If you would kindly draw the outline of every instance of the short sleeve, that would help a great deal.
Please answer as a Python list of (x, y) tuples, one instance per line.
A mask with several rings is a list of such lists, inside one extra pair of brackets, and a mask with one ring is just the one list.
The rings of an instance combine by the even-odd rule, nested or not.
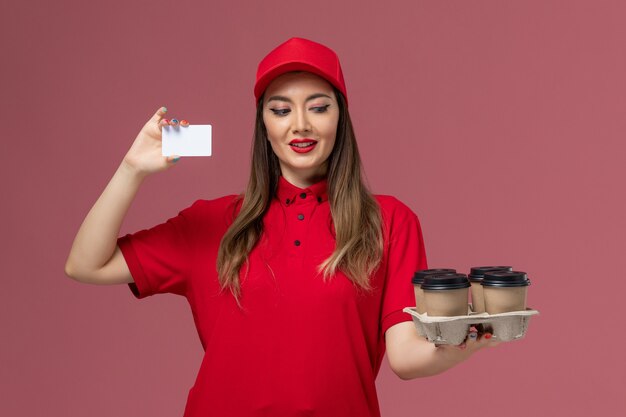
[(410, 315), (401, 311), (406, 307), (415, 305), (414, 291), (411, 281), (415, 271), (422, 269), (427, 269), (427, 262), (421, 226), (418, 218), (405, 204), (401, 204), (395, 211), (390, 223), (388, 257), (385, 287), (383, 296), (381, 328), (383, 335), (388, 328), (401, 322), (413, 320)]
[(162, 224), (118, 238), (117, 243), (124, 257), (134, 281), (128, 284), (134, 296), (139, 299), (159, 293), (170, 293), (185, 296), (193, 258), (193, 253), (190, 243), (193, 230), (193, 218), (196, 214), (199, 200), (189, 207), (179, 212), (177, 216), (170, 218)]

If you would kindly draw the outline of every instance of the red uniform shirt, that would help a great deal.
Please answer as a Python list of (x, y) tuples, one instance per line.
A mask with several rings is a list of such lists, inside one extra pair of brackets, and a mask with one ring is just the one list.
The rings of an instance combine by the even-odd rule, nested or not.
[(240, 273), (243, 311), (239, 308), (229, 291), (220, 292), (216, 269), (216, 261), (220, 241), (241, 206), (234, 204), (234, 195), (211, 200), (199, 200), (162, 224), (118, 238), (118, 242), (135, 282), (129, 285), (134, 295), (141, 298), (160, 293), (172, 293), (187, 297), (205, 354), (194, 385), (189, 391), (184, 417), (227, 416), (380, 416), (375, 381), (385, 352), (384, 333), (390, 326), (412, 319), (402, 308), (415, 305), (411, 279), (416, 270), (427, 268), (421, 229), (417, 216), (404, 204), (392, 196), (375, 195), (381, 208), (384, 225), (384, 257), (379, 270), (370, 278), (374, 291), (366, 293), (359, 289), (340, 271), (325, 282), (315, 267), (335, 249), (334, 232), (326, 190), (327, 179), (302, 190), (280, 177), (278, 190), (264, 219), (264, 234), (249, 256), (249, 271), (245, 278), (245, 263)]

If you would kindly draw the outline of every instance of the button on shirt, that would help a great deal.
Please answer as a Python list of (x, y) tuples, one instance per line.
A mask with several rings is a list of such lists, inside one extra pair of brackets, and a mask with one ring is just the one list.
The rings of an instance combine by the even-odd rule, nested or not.
[(249, 255), (249, 269), (244, 265), (240, 272), (242, 310), (228, 291), (220, 291), (216, 268), (217, 253), (221, 239), (240, 209), (242, 203), (233, 195), (211, 200), (199, 200), (162, 224), (120, 237), (118, 243), (134, 279), (129, 286), (136, 298), (162, 293), (183, 295), (188, 300), (205, 354), (194, 383), (188, 393), (184, 417), (217, 416), (333, 416), (337, 415), (380, 416), (375, 381), (385, 352), (384, 333), (392, 325), (412, 319), (402, 308), (415, 305), (411, 279), (415, 270), (428, 268), (418, 217), (404, 204), (392, 196), (376, 195), (384, 223), (384, 254), (379, 269), (369, 278), (374, 290), (368, 293), (358, 288), (340, 271), (325, 281), (316, 267), (335, 250), (335, 233), (328, 200), (326, 179), (302, 190), (280, 176), (277, 191), (263, 220), (263, 234)]
[[(325, 180), (311, 186), (304, 191), (297, 187), (291, 184), (281, 176), (279, 180), (279, 185), (277, 194), (280, 201), (285, 201), (283, 208), (285, 219), (284, 229), (287, 234), (287, 240), (293, 243), (287, 252), (289, 256), (298, 257), (304, 257), (309, 249), (308, 247), (317, 244), (310, 239), (318, 240), (314, 235), (307, 239), (312, 219), (316, 212), (318, 216), (326, 214), (324, 209), (320, 207), (321, 203), (328, 200), (326, 189), (327, 181)], [(272, 221), (268, 218), (268, 222)]]

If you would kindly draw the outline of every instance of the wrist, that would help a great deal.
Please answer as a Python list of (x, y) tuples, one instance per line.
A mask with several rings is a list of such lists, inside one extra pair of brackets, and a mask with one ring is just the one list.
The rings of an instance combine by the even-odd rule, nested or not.
[(118, 172), (119, 172), (123, 175), (131, 180), (131, 181), (141, 183), (148, 174), (139, 170), (131, 165), (124, 159), (118, 168)]

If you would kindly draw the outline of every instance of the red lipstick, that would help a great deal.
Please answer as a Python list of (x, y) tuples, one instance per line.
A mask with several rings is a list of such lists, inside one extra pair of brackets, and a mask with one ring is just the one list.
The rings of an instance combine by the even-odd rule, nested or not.
[(295, 152), (300, 153), (307, 153), (314, 149), (317, 143), (317, 141), (307, 138), (302, 139), (294, 139), (290, 142), (290, 146)]

